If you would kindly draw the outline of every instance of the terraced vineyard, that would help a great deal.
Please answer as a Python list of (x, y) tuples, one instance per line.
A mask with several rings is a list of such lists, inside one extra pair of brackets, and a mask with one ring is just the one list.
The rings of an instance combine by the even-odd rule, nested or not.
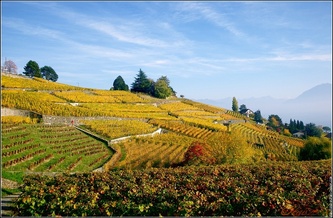
[[(82, 121), (86, 128), (110, 140), (118, 137), (138, 135), (153, 132), (159, 127), (186, 137), (199, 140), (208, 140), (217, 132), (222, 132), (227, 131), (227, 127), (221, 124), (227, 122), (232, 121), (231, 130), (240, 132), (242, 137), (248, 141), (249, 145), (261, 150), (264, 154), (273, 156), (275, 160), (295, 160), (300, 147), (303, 147), (303, 141), (298, 139), (283, 136), (250, 122), (243, 122), (249, 119), (235, 112), (221, 108), (211, 106), (185, 99), (161, 100), (149, 97), (145, 97), (141, 94), (136, 94), (124, 91), (114, 91), (91, 89), (87, 89), (50, 82), (42, 79), (16, 78), (3, 75), (2, 86), (7, 89), (1, 91), (2, 107), (21, 109), (35, 112), (44, 115), (50, 115), (70, 117), (108, 117), (107, 121), (100, 120), (90, 121)], [(135, 147), (132, 140), (126, 148)], [(57, 144), (63, 144), (65, 141), (59, 140)], [(5, 122), (10, 120), (10, 118), (5, 118)], [(126, 118), (137, 119), (130, 121)], [(54, 158), (49, 155), (48, 159)], [(114, 121), (118, 118), (122, 120)]]
[(51, 125), (53, 126), (38, 124), (2, 124), (2, 169), (5, 171), (21, 171), (52, 172), (89, 172), (101, 166), (112, 156), (113, 152), (108, 148), (106, 144), (90, 137), (72, 127), (61, 125)]
[(156, 119), (152, 119), (148, 122), (150, 123), (169, 130), (172, 131), (183, 134), (190, 137), (201, 139), (208, 139), (215, 132), (209, 129), (197, 127), (183, 122), (180, 120), (168, 120)]
[(152, 137), (136, 138), (131, 138), (130, 140), (120, 143), (120, 147), (124, 148), (125, 156), (115, 166), (116, 168), (137, 169), (156, 167), (168, 167), (179, 163), (183, 160), (183, 156), (185, 152), (188, 147), (195, 139), (170, 132)]
[(20, 89), (37, 90), (62, 90), (66, 91), (71, 90), (89, 90), (86, 88), (78, 87), (49, 81), (39, 78), (33, 78), (33, 79), (25, 77), (17, 76), (12, 77), (14, 76), (13, 75), (9, 76), (5, 74), (1, 74), (1, 83), (2, 88), (16, 88)]
[[(255, 124), (251, 119), (233, 111), (175, 97), (171, 99), (158, 99), (138, 93), (83, 88), (50, 82), (42, 79), (34, 79), (2, 75), (2, 108), (27, 110), (40, 114), (42, 118), (36, 119), (19, 115), (2, 117), (2, 172), (8, 175), (32, 173), (25, 181), (17, 206), (17, 215), (41, 216), (134, 215), (172, 216), (207, 215), (255, 216), (266, 215), (299, 215), (298, 208), (306, 215), (328, 215), (328, 206), (329, 162), (296, 162), (298, 153), (304, 144), (303, 140), (284, 136), (269, 130), (264, 126)], [(184, 159), (192, 148), (195, 155), (211, 155), (219, 166), (173, 167), (185, 164)], [(53, 173), (52, 177), (38, 176), (34, 172)], [(97, 169), (107, 171), (102, 173), (91, 172)], [(65, 119), (66, 125), (62, 124)]]
[(283, 137), (271, 131), (261, 129), (255, 126), (255, 124), (244, 123), (232, 124), (232, 131), (236, 130), (240, 132), (245, 139), (253, 146), (258, 149), (262, 150), (266, 157), (266, 159), (268, 155), (272, 157), (272, 159), (277, 160), (297, 160), (297, 154), (299, 150), (303, 145), (303, 141), (299, 139), (295, 139), (288, 137)]
[(132, 136), (154, 132), (157, 128), (145, 122), (137, 120), (108, 120), (104, 121), (99, 120), (96, 120), (92, 121), (83, 121), (84, 126), (90, 130), (97, 133), (99, 135), (107, 137), (109, 140), (123, 137), (128, 136)]
[(146, 103), (147, 104), (141, 103), (135, 103), (137, 104), (131, 103), (83, 103), (85, 104), (80, 104), (80, 107), (89, 109), (93, 111), (107, 113), (115, 117), (134, 118), (143, 118), (147, 119), (152, 118), (156, 118), (171, 119), (174, 117), (169, 116), (167, 112), (157, 107), (152, 104)]

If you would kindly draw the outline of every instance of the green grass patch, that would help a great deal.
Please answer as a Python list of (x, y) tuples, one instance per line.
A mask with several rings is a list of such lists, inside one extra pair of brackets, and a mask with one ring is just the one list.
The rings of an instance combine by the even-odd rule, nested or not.
[(17, 182), (17, 183), (21, 184), (23, 183), (23, 179), (24, 173), (22, 172), (14, 172), (6, 171), (2, 171), (2, 176), (0, 177), (7, 179)]

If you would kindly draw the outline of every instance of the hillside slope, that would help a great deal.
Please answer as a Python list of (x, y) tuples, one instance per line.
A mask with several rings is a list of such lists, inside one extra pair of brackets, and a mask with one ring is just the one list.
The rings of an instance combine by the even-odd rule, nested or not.
[[(46, 121), (50, 124), (56, 124), (64, 127), (72, 125), (71, 121), (109, 140), (119, 137), (139, 135), (155, 131), (158, 127), (163, 129), (162, 135), (139, 139), (132, 138), (113, 147), (120, 156), (114, 167), (136, 168), (163, 167), (179, 164), (183, 159), (185, 153), (191, 144), (197, 142), (211, 146), (218, 144), (223, 147), (217, 147), (212, 150), (213, 155), (219, 155), (219, 149), (232, 149), (227, 146), (230, 141), (222, 145), (220, 141), (230, 140), (230, 133), (239, 140), (244, 141), (246, 147), (234, 150), (251, 149), (249, 153), (243, 152), (242, 155), (255, 155), (248, 161), (275, 160), (297, 160), (297, 153), (303, 145), (303, 140), (283, 136), (268, 130), (264, 126), (258, 125), (250, 119), (244, 116), (226, 109), (180, 98), (164, 99), (157, 99), (142, 94), (119, 91), (88, 89), (50, 82), (42, 79), (19, 78), (2, 75), (2, 84), (1, 101), (2, 108), (17, 109), (32, 111), (42, 116), (41, 122)], [(59, 147), (65, 139), (54, 133), (54, 137), (59, 137)], [(7, 162), (18, 157), (9, 155)], [(244, 161), (240, 155), (237, 161)], [(225, 161), (235, 161), (222, 158)], [(23, 171), (28, 168), (22, 166)], [(16, 134), (25, 134), (24, 131)], [(42, 164), (39, 169), (44, 169)]]

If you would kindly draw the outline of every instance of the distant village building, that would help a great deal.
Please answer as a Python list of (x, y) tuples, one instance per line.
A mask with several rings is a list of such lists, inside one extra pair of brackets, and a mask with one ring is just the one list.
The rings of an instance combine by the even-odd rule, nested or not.
[(251, 110), (249, 109), (244, 109), (240, 111), (241, 114), (246, 116), (247, 117), (248, 117), (253, 114), (255, 113)]
[(296, 137), (300, 138), (304, 136), (304, 133), (302, 132), (297, 132), (292, 135), (295, 137)]

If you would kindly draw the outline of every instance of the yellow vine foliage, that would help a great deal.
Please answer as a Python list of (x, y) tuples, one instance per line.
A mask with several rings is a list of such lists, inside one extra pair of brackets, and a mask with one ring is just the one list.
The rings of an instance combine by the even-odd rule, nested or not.
[(11, 123), (16, 124), (23, 124), (21, 123), (29, 124), (33, 124), (37, 123), (38, 120), (35, 118), (26, 117), (22, 116), (2, 116), (1, 119), (1, 123), (7, 124)]

